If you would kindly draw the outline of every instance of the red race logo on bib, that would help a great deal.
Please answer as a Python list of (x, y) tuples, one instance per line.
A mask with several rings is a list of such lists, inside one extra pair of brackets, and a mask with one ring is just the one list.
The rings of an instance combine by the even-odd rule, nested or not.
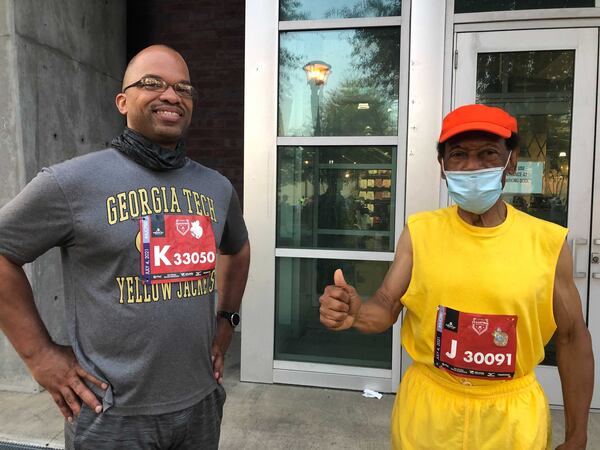
[(178, 281), (188, 281), (198, 279), (215, 268), (216, 254), (216, 246), (210, 217), (193, 215), (180, 215), (154, 214), (140, 219), (141, 248), (141, 263), (142, 279), (144, 284), (163, 283)]
[(446, 370), (458, 376), (480, 378), (505, 379), (514, 377), (516, 354), (516, 332), (517, 316), (507, 315), (475, 314), (462, 312), (439, 305), (436, 323), (436, 330), (434, 360), (435, 366)]

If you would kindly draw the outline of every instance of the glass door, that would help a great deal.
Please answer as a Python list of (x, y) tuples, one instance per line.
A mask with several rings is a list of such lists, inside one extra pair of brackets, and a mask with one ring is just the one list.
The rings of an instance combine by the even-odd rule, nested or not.
[(351, 330), (340, 333), (326, 329), (319, 321), (319, 297), (327, 285), (332, 284), (334, 271), (341, 267), (346, 278), (363, 296), (368, 297), (377, 289), (393, 258), (399, 223), (403, 217), (403, 135), (405, 127), (401, 78), (406, 76), (407, 40), (402, 37), (402, 8), (408, 6), (399, 0), (385, 0), (371, 4), (358, 0), (323, 2), (312, 0), (281, 1), (280, 6), (277, 109), (275, 271), (273, 382), (357, 389), (368, 387), (385, 391), (394, 390), (393, 379), (399, 368), (399, 357), (393, 354), (395, 328), (379, 335), (367, 335)]
[[(553, 29), (472, 33), (457, 33), (456, 38), (455, 69), (453, 102), (454, 107), (469, 103), (481, 103), (502, 107), (517, 118), (521, 140), (521, 151), (516, 174), (507, 179), (503, 196), (505, 201), (534, 216), (569, 227), (568, 241), (574, 255), (574, 278), (581, 297), (584, 315), (588, 313), (589, 262), (595, 130), (598, 37), (597, 29)], [(552, 342), (546, 347), (546, 358), (536, 372), (552, 404), (563, 405), (554, 347)]]

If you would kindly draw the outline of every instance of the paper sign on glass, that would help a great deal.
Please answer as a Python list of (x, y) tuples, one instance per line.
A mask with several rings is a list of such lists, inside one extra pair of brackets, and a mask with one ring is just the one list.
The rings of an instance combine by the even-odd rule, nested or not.
[(504, 193), (515, 194), (529, 194), (542, 193), (542, 183), (544, 171), (544, 161), (518, 161), (516, 171), (514, 175), (507, 175), (506, 180), (506, 184), (504, 188)]

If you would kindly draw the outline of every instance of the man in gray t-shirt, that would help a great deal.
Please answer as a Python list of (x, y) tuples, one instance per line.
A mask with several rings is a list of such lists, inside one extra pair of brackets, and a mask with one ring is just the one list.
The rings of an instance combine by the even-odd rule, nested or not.
[[(127, 128), (108, 148), (43, 169), (16, 198), (0, 210), (0, 325), (36, 379), (48, 391), (67, 420), (66, 448), (217, 448), (224, 395), (221, 387), (224, 355), (230, 343), (248, 273), (250, 249), (237, 195), (230, 182), (218, 173), (186, 158), (182, 137), (190, 123), (195, 92), (190, 83), (187, 65), (179, 53), (165, 46), (151, 46), (134, 57), (125, 72), (122, 92), (116, 96), (117, 109), (127, 118)], [(21, 267), (56, 245), (62, 249), (67, 325), (70, 347), (58, 346), (51, 341), (33, 302), (31, 288)], [(215, 312), (215, 295), (218, 290), (218, 304)]]

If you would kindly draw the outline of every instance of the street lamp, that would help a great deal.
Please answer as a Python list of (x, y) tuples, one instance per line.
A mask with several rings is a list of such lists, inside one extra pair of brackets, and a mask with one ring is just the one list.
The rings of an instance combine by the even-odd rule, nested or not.
[(313, 123), (314, 135), (321, 135), (320, 122), (320, 106), (323, 88), (331, 71), (331, 66), (323, 61), (312, 61), (303, 66), (303, 68), (307, 77), (307, 83), (311, 89), (311, 112)]

